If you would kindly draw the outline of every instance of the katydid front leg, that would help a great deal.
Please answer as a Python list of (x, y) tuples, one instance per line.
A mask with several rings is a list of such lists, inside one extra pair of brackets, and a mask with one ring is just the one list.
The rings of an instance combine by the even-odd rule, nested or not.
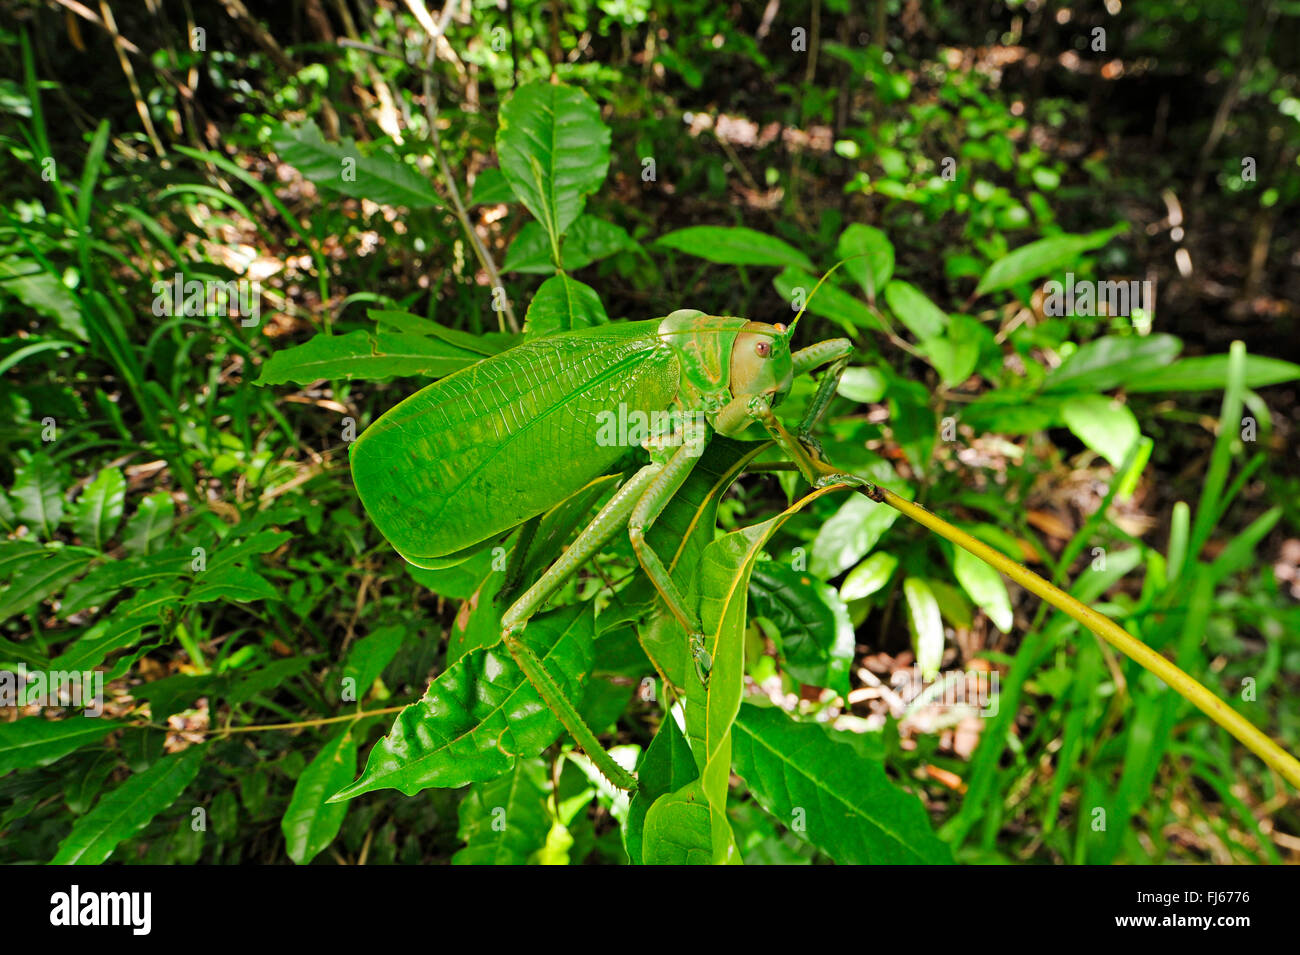
[(820, 442), (812, 435), (812, 431), (827, 409), (852, 355), (853, 345), (848, 339), (832, 339), (813, 344), (792, 354), (793, 373), (795, 377), (808, 373), (826, 363), (832, 363), (830, 368), (823, 374), (818, 383), (818, 387), (796, 434), (796, 438), (819, 460), (824, 460), (824, 453)]

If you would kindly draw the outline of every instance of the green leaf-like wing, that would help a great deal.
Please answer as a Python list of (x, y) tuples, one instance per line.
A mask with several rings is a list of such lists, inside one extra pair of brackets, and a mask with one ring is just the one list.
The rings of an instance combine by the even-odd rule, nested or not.
[[(501, 775), (512, 768), (517, 757), (530, 758), (539, 755), (560, 734), (561, 724), (520, 671), (501, 642), (467, 652), (435, 679), (422, 699), (401, 711), (387, 736), (374, 746), (361, 778), (332, 797), (337, 801), (379, 789), (394, 788), (409, 796), (429, 787), (456, 787)], [(590, 605), (577, 605), (532, 619), (521, 638), (544, 663), (549, 673), (575, 705), (580, 701), (582, 686), (591, 666), (594, 622)]]
[(70, 833), (61, 843), (52, 864), (100, 864), (110, 857), (120, 842), (139, 832), (157, 815), (176, 801), (195, 778), (207, 747), (199, 745), (191, 747), (180, 753), (163, 757), (148, 769), (134, 776), (100, 799), (94, 808), (77, 822)]
[(601, 119), (598, 105), (582, 90), (541, 80), (521, 85), (501, 108), (496, 142), (501, 171), (519, 199), (541, 223), (550, 239), (554, 262), (560, 262), (560, 238), (581, 213), (586, 196), (598, 189), (607, 174), (610, 154), (610, 131)]
[(796, 722), (778, 708), (743, 705), (734, 727), (735, 768), (760, 804), (784, 824), (798, 817), (804, 825), (791, 828), (842, 864), (943, 864), (952, 862), (950, 848), (935, 835), (920, 800), (893, 785), (880, 764), (863, 756), (854, 746), (835, 740), (816, 724)]
[(295, 784), (292, 796), (281, 822), (289, 857), (297, 864), (308, 863), (329, 845), (337, 835), (349, 808), (347, 803), (331, 803), (325, 802), (333, 793), (350, 782), (355, 774), (358, 748), (350, 730), (346, 730), (323, 747), (313, 760), (303, 770)]
[(16, 769), (48, 765), (84, 746), (96, 742), (115, 729), (120, 729), (123, 724), (109, 720), (76, 716), (67, 719), (52, 721), (37, 717), (27, 717), (11, 722), (0, 722), (0, 777)]

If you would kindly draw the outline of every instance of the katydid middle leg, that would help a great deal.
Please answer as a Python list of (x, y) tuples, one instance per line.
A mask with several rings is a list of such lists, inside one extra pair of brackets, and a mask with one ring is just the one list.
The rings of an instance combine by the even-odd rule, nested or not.
[(627, 522), (637, 504), (663, 468), (661, 463), (652, 463), (642, 468), (617, 491), (567, 549), (522, 596), (507, 609), (502, 618), (502, 637), (508, 651), (547, 705), (554, 711), (570, 734), (599, 770), (617, 786), (628, 790), (637, 787), (636, 777), (617, 764), (599, 744), (593, 733), (546, 669), (544, 662), (520, 639), (518, 632), (526, 626), (527, 622), (581, 565), (598, 552)]

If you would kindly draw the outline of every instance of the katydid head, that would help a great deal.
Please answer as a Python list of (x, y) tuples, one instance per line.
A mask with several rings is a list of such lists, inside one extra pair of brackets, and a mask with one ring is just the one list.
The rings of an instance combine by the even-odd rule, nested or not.
[(790, 346), (790, 335), (784, 325), (752, 322), (746, 323), (737, 336), (730, 358), (730, 391), (734, 398), (748, 398), (762, 395), (768, 397), (772, 406), (779, 404), (789, 392), (793, 381), (793, 365)]

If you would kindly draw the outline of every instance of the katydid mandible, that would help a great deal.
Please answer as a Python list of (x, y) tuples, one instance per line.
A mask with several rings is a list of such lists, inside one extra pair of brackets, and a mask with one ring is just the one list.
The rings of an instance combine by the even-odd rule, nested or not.
[[(642, 444), (650, 459), (621, 485), (562, 555), (503, 613), (503, 643), (532, 685), (601, 772), (621, 788), (634, 789), (637, 779), (607, 755), (535, 653), (518, 638), (521, 630), (558, 588), (622, 528), (627, 532), (641, 567), (689, 636), (697, 678), (707, 686), (709, 663), (700, 623), (645, 534), (687, 478), (711, 432), (734, 438), (755, 424), (762, 427), (814, 486), (846, 477), (825, 462), (811, 430), (831, 401), (853, 349), (848, 339), (831, 339), (792, 352), (793, 328), (682, 309), (660, 319), (595, 326), (531, 339), (431, 384), (385, 413), (354, 442), (350, 455), (355, 484), (366, 511), (382, 534), (406, 560), (423, 567), (449, 567), (492, 545), (619, 464), (630, 450), (608, 439), (610, 415), (635, 415), (656, 423)], [(792, 435), (772, 412), (790, 391), (793, 379), (828, 364), (797, 431)]]

